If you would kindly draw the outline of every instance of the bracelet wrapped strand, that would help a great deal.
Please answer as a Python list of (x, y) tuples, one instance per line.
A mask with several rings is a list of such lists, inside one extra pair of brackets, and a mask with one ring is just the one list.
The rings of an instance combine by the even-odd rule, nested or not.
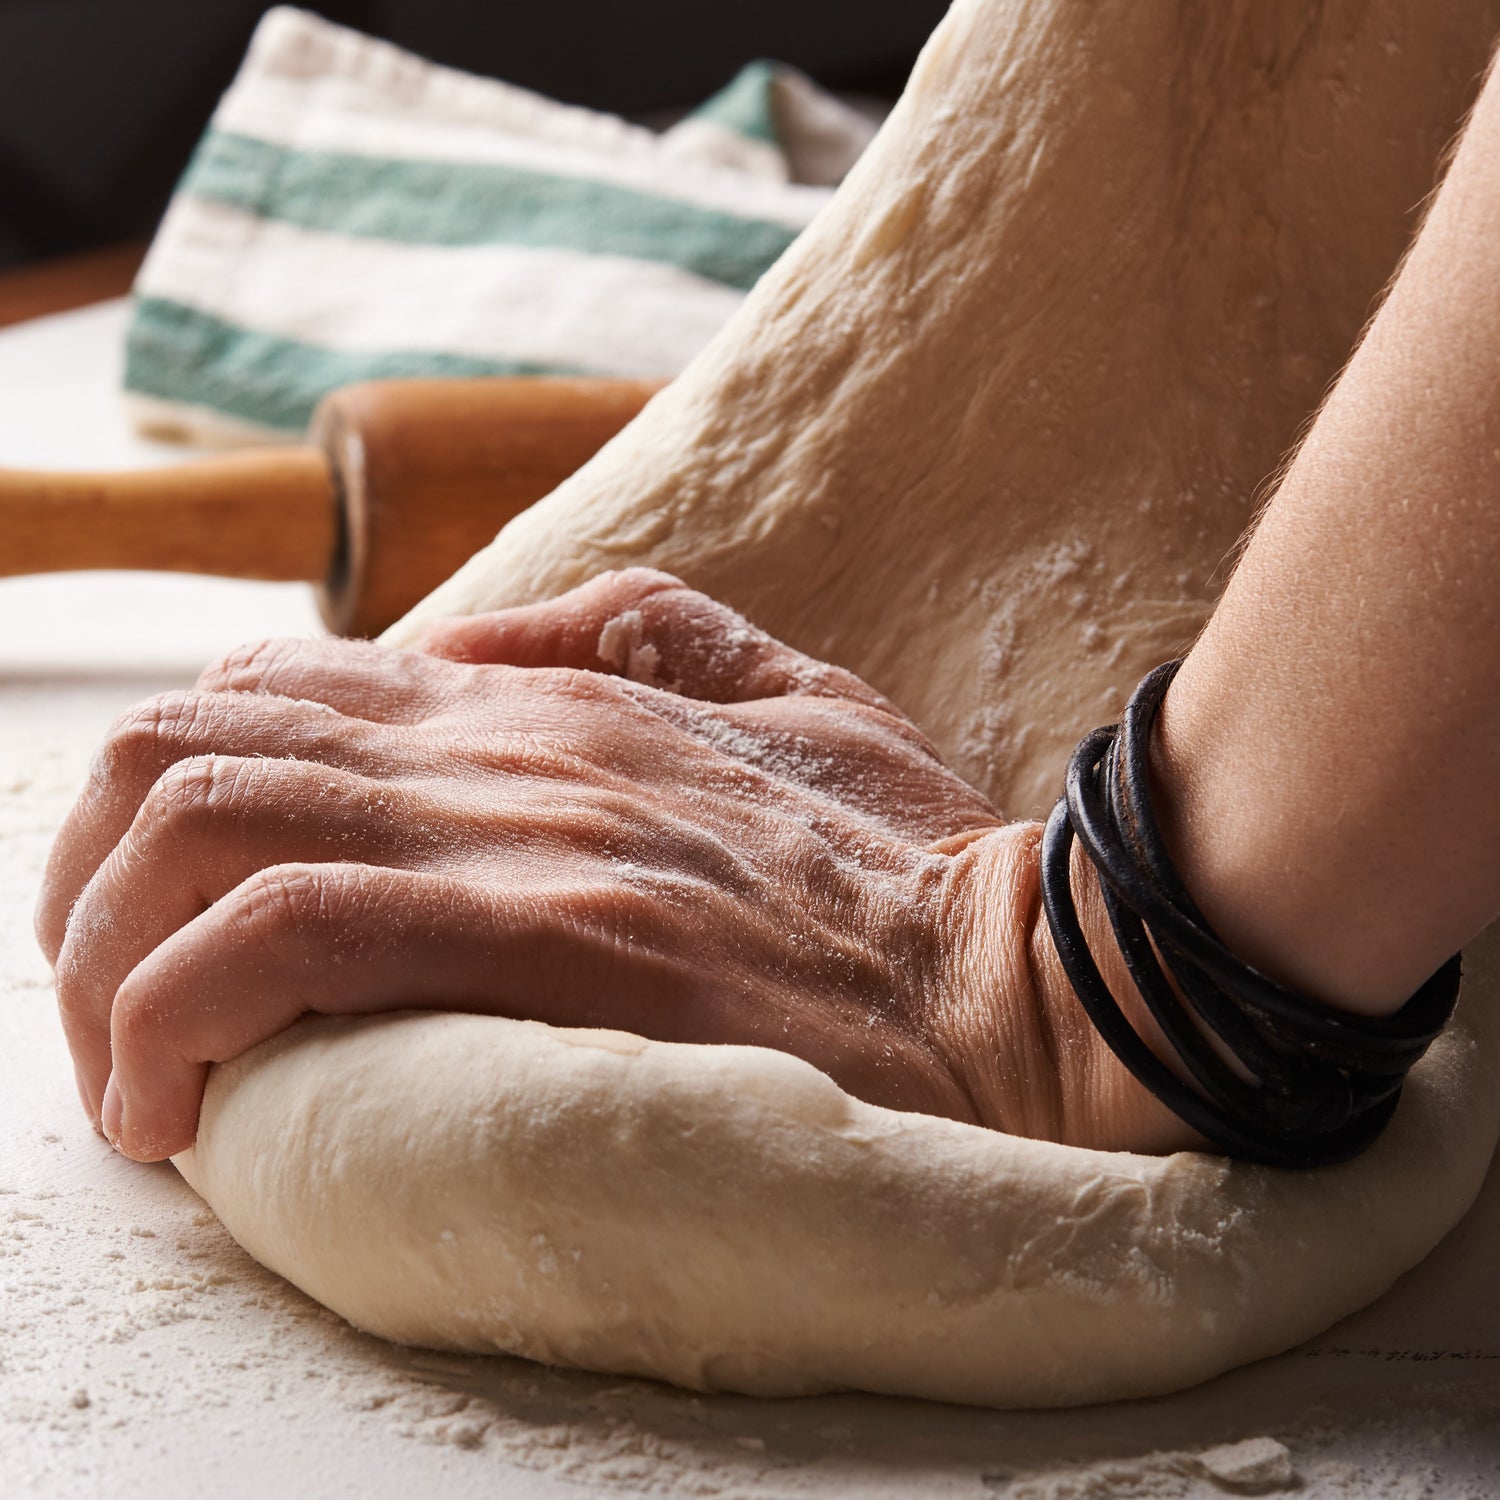
[[(1394, 1111), (1407, 1072), (1445, 1026), (1457, 999), (1461, 956), (1453, 955), (1394, 1015), (1370, 1018), (1332, 1009), (1278, 983), (1235, 957), (1212, 931), (1168, 857), (1151, 809), (1148, 774), (1149, 740), (1156, 713), (1181, 661), (1171, 661), (1149, 673), (1129, 700), (1120, 725), (1097, 729), (1080, 742), (1069, 763), (1065, 790), (1046, 825), (1041, 862), (1041, 895), (1057, 952), (1081, 1005), (1109, 1047), (1139, 1081), (1185, 1122), (1231, 1155), (1271, 1165), (1303, 1167), (1338, 1162), (1359, 1154), (1379, 1135)], [(1126, 1018), (1099, 971), (1080, 925), (1071, 890), (1070, 855), (1075, 835), (1093, 865), (1116, 940), (1140, 995), (1194, 1082), (1183, 1080), (1156, 1057)]]

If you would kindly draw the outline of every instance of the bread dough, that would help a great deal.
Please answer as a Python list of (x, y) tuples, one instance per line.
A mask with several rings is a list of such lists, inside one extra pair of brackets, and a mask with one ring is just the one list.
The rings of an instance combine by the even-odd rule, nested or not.
[[(409, 640), (423, 618), (543, 598), (610, 566), (649, 561), (730, 600), (775, 634), (864, 674), (914, 714), (959, 768), (1014, 813), (1039, 813), (1056, 793), (1067, 748), (1205, 617), (1218, 562), (1246, 521), (1250, 496), (1332, 376), (1405, 241), (1437, 156), (1483, 69), (1498, 1), (1352, 0), (1243, 6), (960, 0), (925, 52), (906, 97), (847, 184), (710, 349), (577, 477), (514, 524), (390, 637)], [(701, 1386), (779, 1395), (847, 1387), (1001, 1405), (1057, 1405), (1166, 1391), (1293, 1344), (1375, 1297), (1444, 1235), (1476, 1193), (1500, 1127), (1496, 943), (1473, 954), (1459, 1018), (1419, 1067), (1387, 1135), (1358, 1162), (1299, 1175), (1187, 1154), (1162, 1159), (1061, 1148), (856, 1102), (804, 1062), (767, 1050), (681, 1046), (467, 1015), (307, 1021), (213, 1074), (185, 1173), (249, 1251), (359, 1326), (400, 1341), (518, 1354)]]
[(308, 1020), (212, 1075), (197, 1146), (178, 1165), (250, 1253), (359, 1327), (400, 1342), (527, 1357), (710, 1388), (783, 1396), (847, 1388), (1003, 1406), (1047, 1406), (1162, 1393), (1291, 1346), (1373, 1299), (1449, 1230), (1480, 1187), (1500, 1117), (1496, 1028), (1496, 944), (1491, 941), (1470, 974), (1463, 1013), (1414, 1072), (1394, 1123), (1368, 1154), (1350, 1164), (1300, 1175), (1187, 1152), (1164, 1158), (1066, 1148), (861, 1103), (802, 1060), (772, 1050), (654, 1043), (632, 1036), (457, 1014)]

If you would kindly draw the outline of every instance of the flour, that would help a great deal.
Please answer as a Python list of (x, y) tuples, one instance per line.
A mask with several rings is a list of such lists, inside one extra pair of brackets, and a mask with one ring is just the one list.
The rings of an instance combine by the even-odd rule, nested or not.
[(1303, 1488), (1286, 1447), (1270, 1437), (1258, 1437), (1196, 1453), (1187, 1451), (1151, 1452), (1132, 1459), (1110, 1459), (1087, 1465), (1068, 1466), (998, 1484), (994, 1492), (1008, 1500), (1126, 1500), (1126, 1496), (1147, 1500), (1177, 1500), (1181, 1497), (1274, 1494)]
[(673, 685), (659, 680), (660, 656), (658, 648), (644, 639), (644, 622), (640, 610), (629, 610), (607, 621), (601, 629), (596, 649), (599, 658), (632, 681), (650, 686), (658, 686), (670, 689)]
[(1294, 1474), (1291, 1456), (1284, 1445), (1269, 1437), (1256, 1437), (1210, 1449), (1198, 1455), (1198, 1463), (1204, 1473), (1224, 1488), (1247, 1494), (1263, 1494), (1285, 1489), (1294, 1483)]

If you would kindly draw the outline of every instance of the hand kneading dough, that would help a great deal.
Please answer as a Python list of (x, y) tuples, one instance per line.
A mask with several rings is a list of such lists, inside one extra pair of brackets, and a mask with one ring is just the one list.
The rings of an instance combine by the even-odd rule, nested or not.
[[(1405, 242), (1439, 154), (1482, 74), (1500, 0), (1336, 0), (1185, 9), (1180, 1), (960, 0), (925, 52), (905, 98), (851, 178), (703, 356), (584, 470), (518, 521), (392, 635), (409, 640), (423, 618), (546, 598), (608, 566), (654, 563), (734, 603), (772, 633), (859, 671), (913, 714), (960, 770), (1015, 815), (1045, 811), (1077, 735), (1114, 714), (1140, 673), (1183, 646), (1211, 606), (1215, 568), (1248, 518), (1250, 498), (1338, 367)], [(250, 1252), (359, 1326), (400, 1341), (522, 1355), (699, 1386), (781, 1394), (848, 1387), (1002, 1405), (1057, 1405), (1166, 1391), (1296, 1343), (1376, 1296), (1450, 1228), (1478, 1190), (1500, 1125), (1496, 943), (1471, 952), (1462, 1016), (1417, 1069), (1389, 1133), (1359, 1162), (1310, 1174), (1280, 1173), (1187, 1154), (1161, 1159), (1063, 1149), (855, 1102), (805, 1063), (771, 1051), (669, 1045), (488, 1018), (438, 1015), (305, 1022), (211, 1076), (197, 1145), (178, 1164)]]
[(523, 1356), (705, 1388), (781, 1396), (848, 1388), (1002, 1406), (1059, 1405), (1165, 1392), (1290, 1346), (1371, 1300), (1434, 1245), (1469, 1204), (1485, 1172), (1498, 1120), (1497, 945), (1492, 941), (1471, 971), (1464, 1013), (1415, 1071), (1392, 1127), (1362, 1159), (1303, 1175), (1188, 1153), (1162, 1158), (1061, 1147), (857, 1102), (805, 1062), (771, 1050), (655, 1043), (626, 1035), (446, 1013), (307, 1020), (212, 1075), (197, 1145), (178, 1166), (255, 1257), (361, 1328), (401, 1342)]

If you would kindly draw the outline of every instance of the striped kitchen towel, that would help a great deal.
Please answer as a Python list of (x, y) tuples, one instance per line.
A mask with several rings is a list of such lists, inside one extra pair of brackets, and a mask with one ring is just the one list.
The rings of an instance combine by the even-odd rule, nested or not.
[(780, 65), (754, 63), (704, 106), (663, 133), (440, 66), (295, 9), (277, 8), (262, 21), (239, 75), (219, 106), (162, 223), (138, 279), (126, 354), (125, 390), (136, 426), (154, 435), (221, 444), (284, 438), (303, 429), (319, 397), (348, 382), (380, 377), (533, 373), (675, 376), (732, 313), (745, 293), (817, 212), (874, 132), (873, 121)]

